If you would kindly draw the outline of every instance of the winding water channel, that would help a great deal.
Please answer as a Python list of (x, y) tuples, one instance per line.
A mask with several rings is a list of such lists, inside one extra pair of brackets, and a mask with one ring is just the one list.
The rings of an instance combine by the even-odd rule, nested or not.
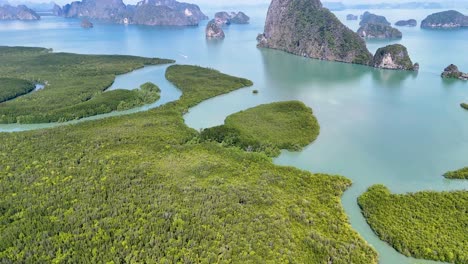
[[(191, 64), (214, 68), (226, 73), (251, 79), (254, 83), (254, 87), (241, 89), (206, 101), (195, 107), (184, 117), (187, 125), (196, 130), (222, 124), (227, 115), (264, 103), (289, 100), (300, 100), (312, 108), (321, 126), (320, 137), (301, 152), (283, 152), (274, 162), (279, 165), (293, 166), (306, 170), (346, 176), (353, 181), (353, 185), (343, 196), (342, 203), (353, 227), (378, 251), (381, 264), (406, 263), (436, 263), (405, 257), (377, 238), (365, 221), (356, 202), (357, 197), (373, 184), (384, 184), (397, 193), (431, 190), (441, 191), (468, 190), (468, 181), (445, 180), (441, 175), (446, 171), (468, 166), (468, 113), (458, 106), (462, 101), (468, 102), (468, 84), (464, 82), (440, 80), (440, 71), (449, 64), (454, 62), (462, 69), (468, 69), (468, 60), (459, 54), (465, 54), (468, 43), (468, 31), (424, 31), (418, 28), (402, 28), (404, 37), (401, 43), (407, 46), (413, 60), (422, 64), (419, 74), (374, 69), (363, 66), (312, 60), (270, 50), (260, 50), (255, 47), (255, 35), (262, 31), (266, 8), (245, 9), (252, 18), (251, 25), (228, 27), (225, 41), (211, 42), (204, 39), (204, 26), (187, 28), (158, 28), (101, 24), (95, 22), (95, 28), (83, 32), (77, 20), (47, 17), (35, 23), (6, 22), (0, 24), (0, 45), (44, 46), (59, 51), (101, 54), (121, 54), (173, 58), (182, 64)], [(161, 88), (161, 99), (153, 104), (126, 111), (116, 112), (64, 123), (24, 125), (14, 124), (0, 125), (0, 132), (13, 132), (47, 128), (147, 110), (178, 99), (182, 93), (164, 78), (165, 66), (150, 66), (118, 77), (110, 89), (133, 89), (148, 81), (155, 83)], [(434, 11), (428, 10), (406, 11), (376, 10), (375, 13), (386, 15), (390, 21), (411, 17), (419, 20)], [(368, 47), (372, 52), (388, 42), (369, 42)], [(341, 20), (351, 10), (336, 13)], [(350, 28), (356, 29), (358, 22), (346, 22)], [(251, 93), (253, 89), (259, 90), (258, 96)]]

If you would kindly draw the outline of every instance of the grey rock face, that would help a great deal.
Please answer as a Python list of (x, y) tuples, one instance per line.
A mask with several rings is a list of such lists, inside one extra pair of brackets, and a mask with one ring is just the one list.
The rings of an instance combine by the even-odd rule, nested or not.
[(224, 12), (225, 11), (221, 12), (217, 12), (215, 15), (215, 20), (224, 25), (228, 25), (230, 24), (231, 16), (228, 12)]
[(250, 20), (250, 16), (249, 18), (245, 13), (241, 12), (236, 13), (238, 14), (231, 14), (233, 15), (230, 21), (231, 21), (231, 24), (248, 24)]
[(125, 13), (126, 7), (124, 3), (120, 0), (84, 0), (80, 2), (78, 1), (66, 5), (62, 8), (64, 17), (86, 17), (94, 19), (98, 19), (110, 21), (114, 21), (119, 20), (121, 16)]
[(250, 16), (249, 18), (245, 13), (241, 12), (236, 13), (234, 12), (229, 13), (224, 11), (222, 12), (217, 12), (215, 15), (215, 19), (220, 23), (223, 25), (238, 24), (248, 24), (250, 20)]
[(221, 26), (222, 26), (222, 24), (217, 22), (220, 20), (216, 20), (214, 19), (210, 21), (209, 21), (206, 28), (205, 33), (207, 38), (212, 39), (223, 39), (225, 38), (225, 34)]
[(174, 0), (145, 0), (140, 2), (136, 5), (126, 5), (120, 0), (84, 0), (81, 2), (74, 2), (63, 7), (63, 17), (84, 17), (106, 21), (114, 23), (129, 24), (136, 24), (156, 26), (189, 26), (198, 25), (201, 20), (207, 19), (207, 16), (205, 16), (197, 5), (179, 2)]
[(449, 10), (450, 11), (445, 11), (429, 15), (428, 17), (421, 22), (421, 28), (437, 29), (438, 28), (457, 28), (468, 27), (468, 17), (457, 11)]
[(16, 7), (8, 5), (3, 5), (5, 6), (0, 6), (0, 20), (39, 20), (40, 16), (34, 11), (30, 9), (24, 5), (20, 5)]
[(375, 39), (398, 39), (402, 38), (402, 34), (399, 30), (387, 25), (381, 24), (364, 24), (366, 25), (360, 27), (357, 32), (360, 36), (364, 38)]
[(265, 26), (264, 33), (257, 37), (259, 47), (269, 48), (281, 50), (301, 56), (325, 60), (336, 61), (369, 65), (372, 63), (372, 56), (367, 49), (364, 41), (354, 32), (341, 23), (328, 9), (324, 8), (319, 0), (273, 0), (269, 8)]
[(54, 4), (52, 11), (53, 15), (56, 16), (62, 16), (64, 15), (63, 12), (62, 8), (56, 4)]
[(404, 70), (415, 71), (419, 70), (419, 64), (413, 64), (409, 56), (406, 48), (402, 45), (398, 44), (394, 44), (378, 49), (374, 57), (373, 62), (373, 66), (377, 68), (399, 70)]

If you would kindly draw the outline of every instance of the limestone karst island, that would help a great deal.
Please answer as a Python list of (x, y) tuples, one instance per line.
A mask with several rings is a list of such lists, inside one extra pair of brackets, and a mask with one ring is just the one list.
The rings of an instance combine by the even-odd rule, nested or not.
[(0, 263), (230, 263), (396, 264), (468, 264), (468, 59), (468, 1), (310, 0), (183, 0), (53, 0), (0, 0)]

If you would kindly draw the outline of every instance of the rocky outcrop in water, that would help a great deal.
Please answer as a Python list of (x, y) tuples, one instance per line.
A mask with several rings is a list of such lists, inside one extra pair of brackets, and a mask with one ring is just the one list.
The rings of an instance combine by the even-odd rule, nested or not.
[(440, 28), (455, 28), (468, 27), (468, 17), (457, 11), (449, 10), (450, 11), (445, 11), (429, 15), (428, 17), (421, 22), (421, 28), (427, 28), (431, 29)]
[(223, 39), (225, 38), (225, 34), (222, 28), (222, 24), (221, 21), (214, 19), (210, 21), (209, 21), (206, 28), (205, 33), (207, 38), (210, 39)]
[(236, 13), (234, 12), (229, 13), (224, 11), (222, 12), (217, 12), (215, 15), (215, 19), (220, 23), (223, 25), (238, 24), (248, 24), (250, 20), (250, 16), (249, 18), (245, 13), (241, 12)]
[(81, 23), (81, 27), (84, 28), (93, 28), (94, 25), (86, 18), (82, 19)]
[(391, 25), (384, 16), (382, 16), (370, 13), (371, 12), (365, 11), (361, 16), (360, 26), (363, 26), (367, 24), (380, 24), (389, 26)]
[(120, 0), (84, 0), (82, 1), (77, 1), (70, 4), (65, 5), (62, 9), (64, 17), (85, 17), (93, 19), (98, 19), (105, 20), (113, 22), (120, 20), (123, 15), (126, 11), (126, 7), (124, 3)]
[(367, 24), (365, 25), (360, 27), (357, 32), (362, 38), (375, 39), (398, 39), (402, 38), (402, 33), (397, 29), (390, 26), (385, 25), (381, 24)]
[(246, 14), (242, 12), (238, 12), (237, 14), (233, 13), (231, 14), (233, 15), (230, 21), (231, 21), (231, 24), (248, 24), (250, 20), (250, 17), (246, 15)]
[(464, 73), (460, 71), (459, 70), (457, 66), (453, 64), (450, 65), (444, 69), (443, 73), (441, 74), (442, 78), (451, 78), (463, 80), (468, 80), (468, 73)]
[(377, 68), (399, 70), (404, 70), (415, 71), (419, 70), (419, 64), (413, 64), (409, 56), (406, 48), (402, 45), (398, 44), (394, 44), (378, 49), (374, 57), (373, 62), (373, 66)]
[(24, 5), (20, 5), (16, 7), (9, 5), (3, 5), (5, 6), (0, 6), (0, 20), (29, 20), (27, 21), (35, 20), (39, 20), (40, 16), (34, 11), (30, 9), (26, 6)]
[(358, 16), (357, 15), (349, 14), (346, 16), (347, 21), (348, 20), (358, 20)]
[(173, 0), (145, 0), (140, 2), (136, 5), (125, 5), (122, 0), (84, 0), (80, 2), (74, 2), (65, 6), (62, 8), (64, 17), (85, 17), (114, 23), (129, 24), (135, 24), (157, 26), (189, 26), (198, 25), (201, 20), (207, 19), (198, 6), (193, 4), (184, 3)]
[(269, 48), (281, 50), (301, 56), (325, 60), (362, 64), (369, 65), (372, 63), (372, 56), (366, 47), (365, 41), (355, 33), (340, 22), (335, 15), (325, 8), (323, 8), (320, 0), (273, 0), (269, 8), (265, 26), (264, 33), (257, 37), (259, 47)]
[(409, 27), (413, 27), (417, 26), (417, 21), (414, 19), (411, 19), (407, 20), (401, 20), (396, 22), (395, 25), (398, 26), (402, 27), (405, 26)]
[(227, 12), (223, 11), (221, 12), (217, 12), (215, 15), (215, 20), (218, 21), (218, 24), (227, 25), (231, 24), (230, 23), (231, 15)]
[[(198, 25), (201, 20), (209, 19), (203, 14), (197, 5), (178, 2), (174, 0), (145, 0), (138, 3), (135, 8), (133, 14), (129, 15), (129, 24), (139, 24), (156, 26), (160, 25), (173, 26), (193, 26)], [(131, 9), (126, 10), (131, 13)]]
[(402, 38), (402, 33), (398, 29), (391, 27), (389, 22), (387, 21), (385, 17), (377, 15), (367, 12), (362, 15), (362, 19), (360, 23), (360, 27), (357, 32), (362, 38), (379, 39), (397, 39)]

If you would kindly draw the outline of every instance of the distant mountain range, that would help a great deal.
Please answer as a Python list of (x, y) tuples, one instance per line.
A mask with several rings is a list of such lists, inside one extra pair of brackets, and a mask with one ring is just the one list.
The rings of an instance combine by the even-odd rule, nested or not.
[(197, 5), (170, 0), (144, 0), (139, 2), (135, 5), (125, 5), (122, 0), (85, 0), (81, 1), (76, 1), (66, 5), (61, 8), (56, 5), (54, 11), (55, 15), (71, 18), (85, 18), (97, 20), (101, 20), (113, 23), (126, 24), (134, 24), (156, 26), (197, 26), (201, 20), (209, 19), (202, 12)]
[(449, 3), (445, 2), (388, 2), (369, 4), (346, 4), (342, 2), (323, 2), (323, 6), (333, 11), (337, 11), (349, 9), (361, 9), (365, 10), (370, 9), (432, 9), (455, 8), (468, 8), (468, 2), (464, 1), (454, 2), (453, 1)]
[(135, 5), (127, 5), (121, 0), (91, 0), (75, 1), (61, 7), (53, 2), (40, 4), (30, 2), (26, 3), (30, 9), (24, 5), (19, 5), (15, 7), (8, 4), (3, 0), (0, 0), (4, 3), (0, 5), (0, 20), (32, 20), (32, 18), (41, 19), (33, 10), (40, 12), (46, 12), (50, 15), (59, 16), (67, 18), (81, 18), (93, 20), (98, 20), (112, 23), (125, 24), (132, 24), (156, 26), (197, 26), (201, 20), (209, 19), (203, 13), (197, 5), (181, 2), (174, 0), (144, 0), (139, 2)]
[(8, 2), (7, 0), (0, 0), (0, 6), (9, 4), (12, 5), (16, 6), (17, 5), (24, 5), (33, 10), (37, 12), (44, 12), (51, 11), (53, 8), (55, 3), (51, 1), (52, 2), (40, 2), (42, 3), (27, 1), (12, 1)]

